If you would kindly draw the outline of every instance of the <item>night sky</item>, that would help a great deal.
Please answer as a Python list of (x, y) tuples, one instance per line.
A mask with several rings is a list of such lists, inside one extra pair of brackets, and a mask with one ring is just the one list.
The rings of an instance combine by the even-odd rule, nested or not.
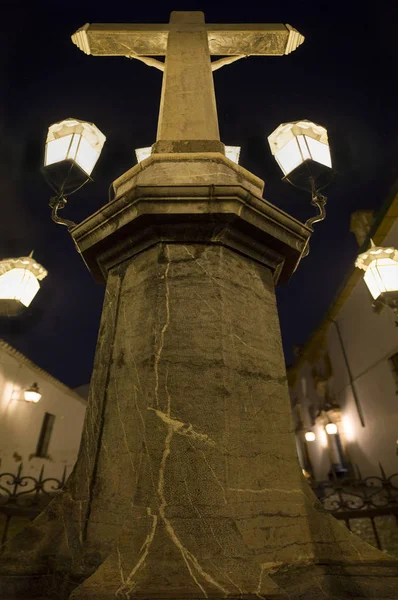
[(136, 163), (134, 149), (155, 142), (162, 73), (135, 60), (86, 56), (71, 43), (70, 35), (87, 22), (168, 22), (171, 10), (204, 10), (208, 23), (289, 23), (307, 37), (303, 45), (287, 57), (252, 57), (223, 68), (214, 73), (221, 138), (225, 144), (242, 146), (240, 164), (266, 181), (264, 198), (303, 221), (314, 214), (307, 195), (281, 181), (281, 173), (270, 152), (266, 137), (283, 121), (308, 119), (327, 127), (337, 178), (328, 194), (327, 219), (315, 226), (310, 253), (289, 283), (277, 290), (278, 303), (286, 360), (292, 361), (291, 345), (304, 343), (329, 306), (358, 252), (355, 238), (349, 231), (350, 214), (357, 209), (380, 209), (397, 177), (398, 134), (396, 113), (397, 53), (395, 25), (397, 21), (389, 2), (368, 3), (340, 2), (291, 1), (277, 2), (202, 3), (110, 2), (63, 0), (29, 2), (2, 0), (0, 74), (2, 81), (0, 96), (0, 258), (23, 256), (34, 250), (34, 256), (50, 272), (27, 313), (16, 319), (0, 319), (0, 336), (47, 371), (71, 387), (89, 382), (105, 289), (94, 282), (78, 254), (66, 229), (51, 222), (48, 202), (52, 194), (40, 171), (48, 125), (72, 116), (95, 123), (108, 138), (93, 175), (95, 181), (70, 198), (63, 215), (79, 222), (106, 203), (110, 183)]

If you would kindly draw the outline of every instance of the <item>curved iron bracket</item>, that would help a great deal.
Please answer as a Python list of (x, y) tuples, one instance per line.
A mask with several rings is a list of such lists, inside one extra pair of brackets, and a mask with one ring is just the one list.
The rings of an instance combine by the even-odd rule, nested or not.
[(49, 205), (52, 209), (52, 219), (55, 223), (60, 224), (66, 226), (69, 230), (77, 225), (71, 220), (62, 218), (58, 215), (58, 211), (64, 208), (67, 202), (66, 198), (62, 196), (58, 196), (50, 199)]

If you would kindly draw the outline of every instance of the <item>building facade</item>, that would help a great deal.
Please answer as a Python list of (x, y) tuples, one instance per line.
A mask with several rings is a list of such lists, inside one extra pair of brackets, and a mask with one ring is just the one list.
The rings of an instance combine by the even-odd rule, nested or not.
[[(38, 367), (22, 354), (0, 339), (0, 474), (7, 473), (15, 474), (20, 468), (22, 475), (38, 478), (43, 467), (44, 478), (62, 479), (63, 471), (68, 478), (77, 457), (85, 414), (86, 400), (78, 394)], [(26, 401), (25, 395), (26, 390), (37, 390), (41, 395), (39, 402)], [(0, 485), (6, 485), (4, 476)]]
[[(377, 313), (372, 306), (372, 299), (363, 279), (363, 271), (353, 268), (319, 327), (312, 335), (304, 347), (298, 349), (294, 364), (288, 368), (288, 374), (298, 454), (303, 469), (317, 481), (346, 475), (365, 478), (371, 475), (380, 475), (380, 462), (387, 476), (398, 472), (398, 330), (393, 312), (387, 306)], [(351, 231), (355, 233), (360, 246), (358, 253), (365, 251), (370, 246), (370, 237), (377, 246), (398, 246), (398, 195), (395, 191), (373, 223), (367, 210), (353, 214)]]

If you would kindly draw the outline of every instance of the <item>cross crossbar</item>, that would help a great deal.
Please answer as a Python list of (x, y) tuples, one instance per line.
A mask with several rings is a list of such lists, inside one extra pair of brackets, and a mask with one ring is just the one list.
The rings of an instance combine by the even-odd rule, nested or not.
[[(212, 71), (245, 56), (258, 55), (270, 55), (281, 56), (294, 50), (304, 41), (304, 37), (289, 25), (277, 24), (244, 24), (222, 25), (205, 24), (203, 11), (173, 11), (168, 24), (87, 24), (72, 35), (72, 41), (87, 54), (99, 56), (125, 56), (138, 59), (163, 71), (162, 89), (157, 137), (157, 143), (154, 148), (154, 152), (168, 152), (187, 151), (209, 151), (210, 146), (215, 151), (222, 151), (223, 146), (220, 142)], [(211, 62), (210, 55), (225, 56), (221, 59)], [(152, 56), (166, 56), (165, 62), (157, 60)]]

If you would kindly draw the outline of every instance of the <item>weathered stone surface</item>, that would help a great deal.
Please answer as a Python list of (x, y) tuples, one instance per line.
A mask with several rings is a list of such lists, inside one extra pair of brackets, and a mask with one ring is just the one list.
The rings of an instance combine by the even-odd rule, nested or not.
[[(118, 197), (71, 231), (73, 237), (92, 273), (106, 280), (106, 292), (84, 430), (78, 460), (63, 494), (56, 498), (34, 522), (5, 546), (0, 567), (0, 599), (83, 600), (87, 599), (194, 600), (201, 598), (289, 600), (395, 600), (398, 596), (398, 561), (366, 544), (323, 510), (302, 476), (296, 453), (274, 290), (275, 281), (294, 272), (310, 230), (258, 196), (263, 183), (220, 155), (185, 159), (155, 155), (114, 183)], [(195, 185), (187, 183), (194, 175)]]
[(55, 500), (37, 520), (10, 543), (4, 556), (0, 586), (2, 598), (23, 598), (35, 583), (38, 597), (65, 598), (79, 581), (85, 580), (70, 594), (71, 599), (149, 598), (154, 599), (238, 598), (301, 599), (396, 598), (398, 581), (397, 562), (367, 545), (321, 509), (300, 472), (294, 443), (272, 276), (266, 268), (222, 246), (159, 244), (110, 270), (86, 422), (79, 458), (65, 494)]
[[(78, 30), (72, 37), (72, 41), (85, 53), (100, 56), (129, 56), (133, 55), (152, 56), (166, 56), (169, 32), (180, 29), (180, 25), (173, 15), (184, 15), (182, 11), (172, 11), (169, 24), (107, 24), (99, 23), (86, 25)], [(199, 15), (196, 23), (192, 22), (192, 16), (189, 25), (190, 30), (206, 31), (211, 55), (234, 55), (238, 54), (253, 55), (283, 55), (294, 50), (304, 41), (304, 37), (289, 26), (282, 24), (216, 24), (204, 23), (204, 14), (199, 11), (190, 11), (190, 15)], [(296, 33), (293, 46), (289, 47), (292, 43), (292, 32)]]
[(222, 245), (266, 266), (271, 270), (275, 282), (286, 282), (300, 261), (302, 252), (311, 231), (301, 223), (263, 199), (261, 195), (264, 183), (246, 170), (218, 153), (203, 154), (153, 155), (131, 169), (114, 182), (116, 198), (73, 229), (73, 237), (96, 281), (105, 281), (111, 268), (159, 243), (185, 244), (198, 243)]
[[(219, 130), (210, 54), (239, 56), (262, 55), (283, 55), (295, 50), (305, 39), (290, 26), (281, 24), (235, 25), (206, 25), (203, 11), (172, 11), (169, 25), (145, 25), (87, 24), (72, 36), (72, 41), (86, 53), (103, 56), (125, 56), (132, 57), (166, 55), (165, 64), (152, 60), (151, 64), (164, 71), (158, 124), (156, 152), (188, 152), (193, 145), (193, 151), (220, 151)], [(187, 142), (180, 150), (181, 141)]]

